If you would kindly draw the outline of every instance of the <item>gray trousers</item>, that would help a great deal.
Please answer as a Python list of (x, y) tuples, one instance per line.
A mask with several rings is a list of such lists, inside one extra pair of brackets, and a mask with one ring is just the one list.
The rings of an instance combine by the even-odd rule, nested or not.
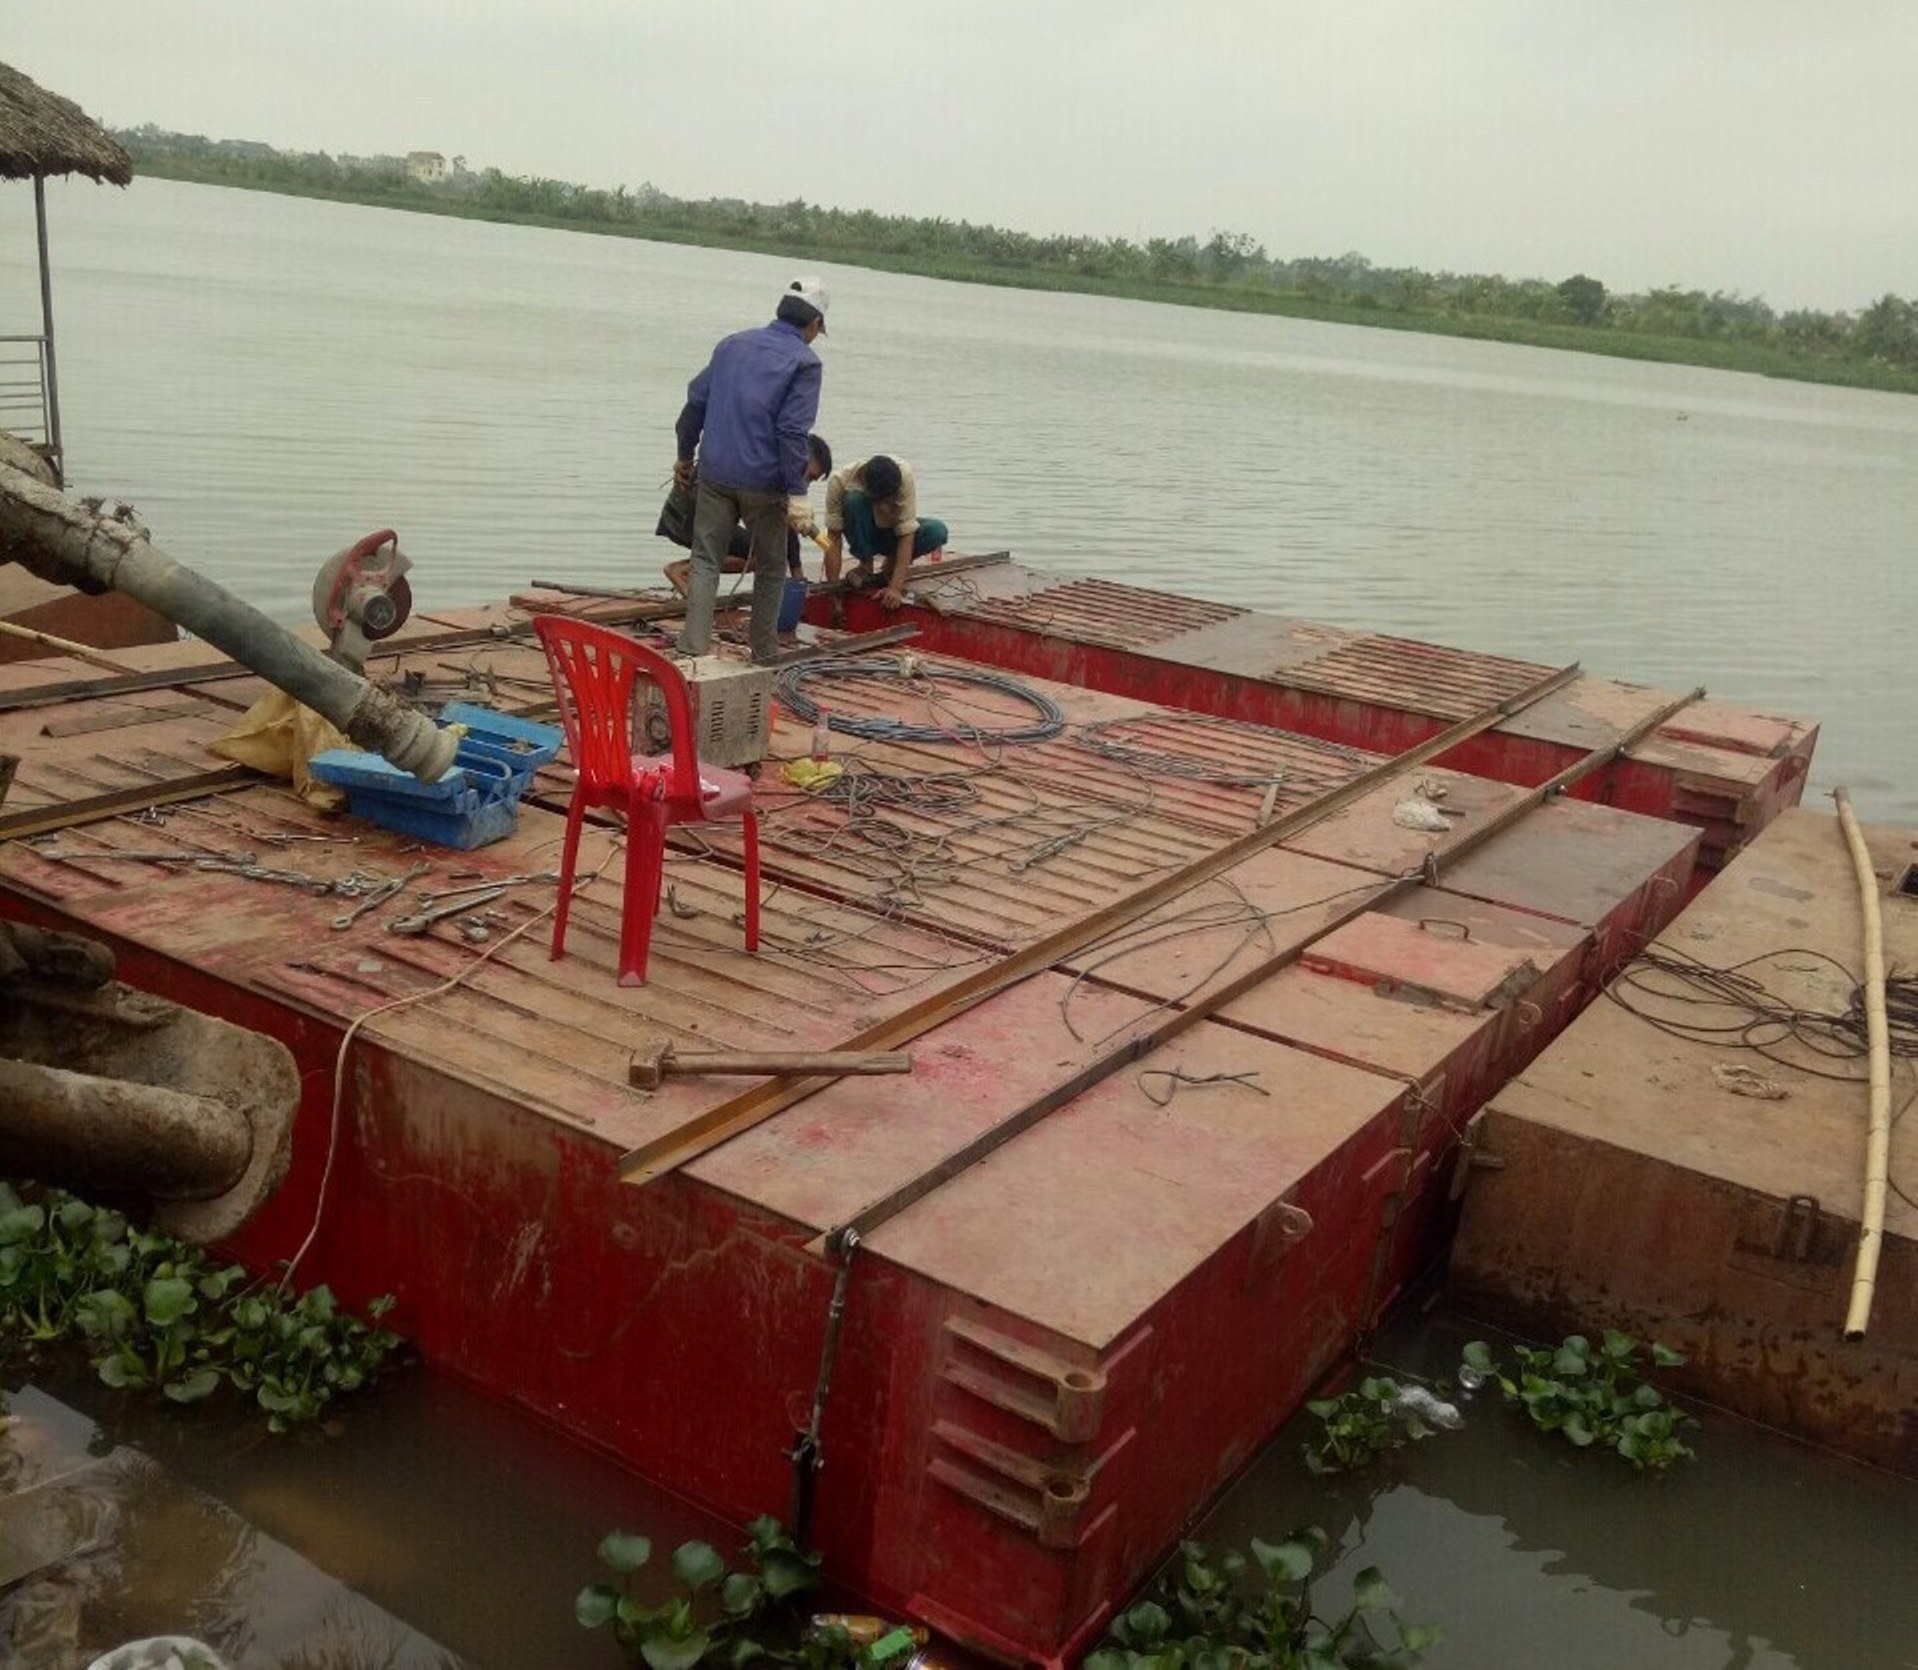
[(733, 488), (700, 479), (694, 516), (689, 589), (679, 647), (686, 654), (706, 654), (711, 648), (713, 619), (723, 563), (735, 526), (743, 523), (751, 542), (750, 567), (753, 577), (749, 640), (754, 660), (768, 661), (778, 654), (777, 624), (786, 582), (787, 498), (783, 493)]

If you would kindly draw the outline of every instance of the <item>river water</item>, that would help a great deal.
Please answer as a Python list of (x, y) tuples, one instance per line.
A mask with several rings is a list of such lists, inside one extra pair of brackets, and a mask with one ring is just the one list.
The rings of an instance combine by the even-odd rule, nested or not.
[[(820, 428), (845, 457), (890, 450), (914, 461), (924, 509), (950, 522), (956, 550), (1008, 549), (1038, 567), (1131, 580), (1303, 616), (1592, 670), (1824, 720), (1813, 790), (1848, 782), (1868, 816), (1918, 821), (1918, 739), (1909, 659), (1918, 631), (1918, 399), (1439, 337), (824, 268), (834, 296)], [(668, 551), (652, 534), (684, 386), (720, 334), (764, 320), (791, 264), (767, 257), (510, 227), (143, 179), (126, 193), (81, 182), (49, 188), (67, 441), (76, 486), (134, 500), (164, 545), (282, 617), (301, 616), (316, 563), (371, 528), (394, 525), (417, 562), (416, 597), (443, 606), (495, 598), (532, 578), (650, 584)], [(26, 192), (0, 192), (0, 332), (31, 328), (36, 306)]]
[[(1906, 712), (1918, 593), (1905, 571), (1918, 529), (1918, 400), (1527, 349), (825, 268), (834, 296), (822, 429), (844, 456), (891, 450), (915, 461), (925, 509), (950, 521), (958, 550), (1010, 547), (1023, 559), (1321, 619), (1553, 661), (1823, 719), (1816, 783), (1848, 782), (1871, 816), (1918, 820), (1918, 746)], [(375, 526), (400, 529), (426, 607), (493, 599), (532, 578), (649, 584), (666, 552), (651, 534), (684, 384), (719, 334), (763, 319), (790, 268), (775, 260), (144, 181), (126, 193), (76, 184), (50, 190), (67, 438), (75, 486), (136, 502), (162, 544), (283, 618), (299, 618), (316, 562)], [(1918, 1588), (1908, 1580), (1913, 1488), (1717, 1418), (1697, 1463), (1657, 1482), (1558, 1453), (1493, 1408), (1472, 1408), (1466, 1425), (1356, 1489), (1309, 1480), (1289, 1432), (1218, 1509), (1210, 1531), (1223, 1543), (1320, 1522), (1345, 1548), (1334, 1590), (1360, 1565), (1382, 1564), (1413, 1618), (1448, 1628), (1431, 1670), (1535, 1665), (1560, 1670), (1918, 1666)], [(68, 1387), (90, 1414), (387, 1611), (482, 1667), (612, 1666), (611, 1646), (572, 1625), (569, 1599), (612, 1523), (671, 1539), (703, 1529), (681, 1506), (422, 1370), (353, 1412), (342, 1441), (277, 1445), (169, 1415), (144, 1423)], [(30, 227), (19, 192), (0, 192), (0, 332), (34, 328)], [(1444, 1373), (1463, 1333), (1444, 1317), (1407, 1324), (1388, 1349), (1415, 1368)]]

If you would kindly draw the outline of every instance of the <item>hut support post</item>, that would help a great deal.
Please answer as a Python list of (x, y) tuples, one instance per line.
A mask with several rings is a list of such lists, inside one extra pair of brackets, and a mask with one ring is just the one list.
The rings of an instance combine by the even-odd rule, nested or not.
[(63, 445), (58, 394), (44, 178), (36, 175), (33, 180), (43, 324), (45, 396), (50, 460), (60, 486), (65, 484)]

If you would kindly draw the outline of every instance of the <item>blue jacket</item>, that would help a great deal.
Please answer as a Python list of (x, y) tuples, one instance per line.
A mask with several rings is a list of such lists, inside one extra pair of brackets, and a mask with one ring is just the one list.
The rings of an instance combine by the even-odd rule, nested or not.
[(806, 492), (807, 437), (817, 418), (824, 368), (796, 325), (777, 320), (763, 327), (730, 335), (718, 344), (709, 363), (689, 385), (687, 401), (676, 424), (679, 457), (690, 460), (697, 450), (700, 476), (716, 485), (795, 496)]

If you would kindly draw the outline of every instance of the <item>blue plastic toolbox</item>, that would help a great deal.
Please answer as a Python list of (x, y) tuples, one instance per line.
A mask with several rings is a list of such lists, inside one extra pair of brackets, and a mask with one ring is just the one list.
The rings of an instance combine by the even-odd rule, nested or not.
[(431, 844), (467, 851), (505, 837), (516, 828), (519, 803), (539, 766), (555, 758), (563, 737), (558, 730), (466, 704), (450, 704), (441, 714), (442, 723), (460, 723), (469, 728), (458, 744), (455, 767), (434, 783), (426, 783), (375, 754), (353, 749), (328, 750), (314, 757), (309, 766), (315, 778), (345, 789), (349, 811), (369, 821)]

